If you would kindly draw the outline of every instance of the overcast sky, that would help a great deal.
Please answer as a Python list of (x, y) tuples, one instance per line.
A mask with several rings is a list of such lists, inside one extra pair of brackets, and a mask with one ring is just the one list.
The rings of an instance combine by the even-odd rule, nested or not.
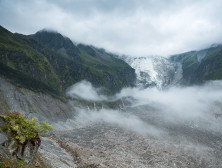
[(158, 55), (166, 56), (191, 50), (204, 48), (209, 46), (214, 43), (222, 43), (222, 0), (0, 0), (0, 24), (11, 31), (26, 34), (32, 34), (41, 29), (46, 28), (56, 30), (64, 35), (69, 37), (74, 41), (93, 45), (104, 48), (109, 51), (135, 56)]

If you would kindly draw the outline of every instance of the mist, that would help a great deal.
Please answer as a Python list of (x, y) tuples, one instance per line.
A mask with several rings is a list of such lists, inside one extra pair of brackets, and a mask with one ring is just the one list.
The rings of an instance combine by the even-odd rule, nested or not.
[(66, 95), (73, 98), (79, 98), (84, 99), (90, 101), (98, 101), (107, 100), (107, 97), (103, 95), (99, 95), (98, 92), (102, 89), (96, 88), (94, 88), (91, 83), (85, 80), (84, 80), (80, 82), (79, 82), (67, 89), (67, 91)]
[[(222, 98), (222, 81), (211, 81), (200, 86), (178, 87), (172, 87), (165, 90), (159, 90), (156, 88), (148, 88), (144, 89), (138, 88), (125, 88), (121, 90), (121, 92), (111, 97), (99, 94), (99, 89), (95, 88), (86, 80), (76, 84), (67, 91), (67, 95), (71, 97), (80, 97), (86, 101), (95, 102), (96, 107), (96, 102), (105, 100), (110, 102), (112, 101), (123, 100), (124, 111), (122, 108), (112, 109), (99, 108), (93, 109), (83, 108), (77, 109), (78, 113), (75, 118), (75, 125), (83, 126), (90, 123), (97, 124), (106, 124), (120, 127), (120, 128), (132, 131), (139, 134), (148, 135), (164, 135), (169, 131), (166, 128), (177, 125), (183, 126), (187, 126), (193, 129), (203, 130), (208, 131), (221, 132)], [(73, 120), (68, 120), (66, 124), (71, 128), (73, 124)], [(124, 104), (124, 100), (131, 101), (128, 105)]]

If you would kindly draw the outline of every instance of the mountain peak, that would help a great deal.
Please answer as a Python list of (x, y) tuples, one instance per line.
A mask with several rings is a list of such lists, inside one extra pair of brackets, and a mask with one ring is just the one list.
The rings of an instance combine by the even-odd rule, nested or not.
[(44, 29), (38, 31), (35, 33), (44, 33), (44, 32), (48, 33), (61, 34), (59, 33), (58, 32), (57, 30), (44, 28)]
[(47, 29), (44, 29), (37, 32), (33, 35), (31, 35), (35, 40), (51, 49), (60, 54), (64, 56), (75, 57), (77, 57), (79, 53), (79, 50), (69, 38), (64, 36), (56, 31)]

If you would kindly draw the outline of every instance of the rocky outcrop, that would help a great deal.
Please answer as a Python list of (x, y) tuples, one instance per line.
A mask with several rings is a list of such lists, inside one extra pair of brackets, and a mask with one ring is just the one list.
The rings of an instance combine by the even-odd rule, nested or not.
[[(25, 119), (21, 118), (16, 118), (16, 117), (20, 117), (19, 115), (23, 116), (22, 115), (17, 113), (9, 113), (10, 117), (15, 116), (15, 118), (9, 118), (5, 117), (8, 115), (3, 116), (2, 114), (0, 117), (0, 165), (3, 167), (12, 167), (15, 165), (26, 165), (31, 163), (37, 152), (39, 147), (40, 147), (41, 141), (37, 131), (32, 129), (30, 129), (30, 125), (27, 124)], [(19, 122), (24, 122), (19, 125), (18, 121)]]

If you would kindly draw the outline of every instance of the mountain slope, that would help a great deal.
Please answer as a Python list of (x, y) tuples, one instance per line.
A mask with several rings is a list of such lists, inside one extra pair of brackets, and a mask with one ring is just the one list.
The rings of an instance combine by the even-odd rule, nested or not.
[(194, 51), (186, 53), (175, 55), (170, 58), (173, 61), (178, 62), (182, 64), (183, 74), (183, 76), (182, 83), (187, 84), (199, 84), (205, 82), (203, 81), (212, 80), (218, 80), (222, 79), (222, 45), (217, 45), (219, 46), (210, 47), (210, 48), (198, 51)]
[(134, 68), (136, 73), (137, 79), (136, 85), (146, 87), (155, 86), (158, 88), (163, 88), (180, 84), (183, 85), (201, 84), (209, 80), (222, 80), (222, 45), (214, 45), (209, 48), (198, 51), (192, 51), (184, 53), (171, 56), (169, 58), (165, 58), (160, 56), (136, 57), (122, 56), (115, 56), (118, 58), (122, 59)]
[[(61, 50), (63, 50), (63, 57), (63, 61), (66, 60), (67, 62), (66, 64), (68, 69), (66, 73), (73, 73), (67, 76), (71, 78), (68, 80), (64, 80), (68, 85), (73, 84), (69, 81), (79, 81), (85, 79), (91, 82), (94, 86), (105, 87), (109, 88), (112, 91), (119, 91), (123, 87), (127, 87), (133, 85), (135, 79), (135, 75), (134, 70), (128, 64), (121, 60), (116, 58), (112, 57), (112, 55), (106, 52), (102, 49), (98, 49), (92, 46), (81, 44), (76, 46), (68, 39), (55, 32), (40, 31), (35, 34), (30, 36), (37, 40), (41, 45), (45, 45), (45, 40), (48, 36), (52, 39), (56, 39), (59, 36), (61, 43), (62, 44), (58, 46), (56, 42), (52, 42), (46, 47), (50, 50), (56, 51), (57, 54), (60, 54)], [(69, 52), (70, 48), (71, 48), (73, 52)], [(61, 60), (56, 62), (61, 64)], [(54, 58), (49, 62), (54, 61)], [(71, 77), (76, 76), (75, 79)], [(44, 38), (41, 37), (44, 36)]]
[(39, 31), (35, 34), (30, 36), (32, 37), (37, 41), (39, 42), (48, 48), (50, 48), (54, 51), (64, 56), (69, 56), (77, 58), (79, 54), (79, 50), (72, 42), (69, 38), (63, 36), (59, 33), (45, 30), (40, 30), (42, 31)]
[(68, 87), (84, 79), (89, 80), (95, 87), (104, 87), (107, 94), (108, 93), (114, 93), (124, 87), (133, 86), (135, 78), (135, 74), (134, 69), (120, 59), (114, 58), (108, 53), (101, 49), (98, 49), (92, 46), (81, 45), (75, 46), (69, 38), (65, 37), (58, 33), (43, 31), (38, 32), (34, 35), (27, 36), (19, 34), (14, 34), (1, 27), (0, 28), (0, 53), (1, 75), (9, 79), (13, 82), (27, 88), (38, 91), (48, 92), (48, 93), (61, 96)]
[(52, 94), (61, 94), (62, 89), (60, 85), (60, 81), (53, 68), (45, 56), (35, 50), (24, 41), (15, 35), (8, 31), (2, 27), (0, 27), (0, 64), (1, 64), (0, 68), (1, 76), (7, 77), (13, 82), (20, 85), (24, 86), (30, 89), (37, 90), (46, 91)]

